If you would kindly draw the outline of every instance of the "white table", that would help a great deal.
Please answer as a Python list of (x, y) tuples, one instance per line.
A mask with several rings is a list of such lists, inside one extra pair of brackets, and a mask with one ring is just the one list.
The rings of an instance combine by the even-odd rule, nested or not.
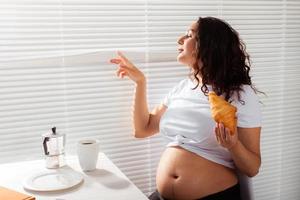
[(60, 191), (44, 192), (36, 192), (25, 190), (22, 185), (23, 180), (32, 173), (45, 169), (45, 161), (43, 160), (26, 161), (13, 163), (3, 164), (0, 165), (0, 186), (6, 187), (20, 192), (29, 194), (37, 198), (35, 200), (149, 200), (103, 153), (99, 153), (99, 157), (96, 170), (91, 172), (84, 173), (80, 168), (78, 160), (76, 156), (67, 157), (66, 161), (68, 165), (75, 170), (83, 174), (84, 178), (84, 182), (73, 188)]

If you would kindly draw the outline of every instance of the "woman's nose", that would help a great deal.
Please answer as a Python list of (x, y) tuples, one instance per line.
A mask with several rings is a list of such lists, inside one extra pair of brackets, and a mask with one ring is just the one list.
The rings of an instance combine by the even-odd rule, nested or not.
[(178, 44), (182, 45), (184, 42), (184, 36), (180, 36), (177, 41)]

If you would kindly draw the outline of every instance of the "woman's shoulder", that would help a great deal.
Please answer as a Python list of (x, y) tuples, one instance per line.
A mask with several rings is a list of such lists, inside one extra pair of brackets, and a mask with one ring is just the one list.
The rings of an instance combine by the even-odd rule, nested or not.
[(247, 85), (245, 84), (241, 86), (241, 91), (239, 91), (239, 97), (237, 92), (236, 91), (231, 99), (232, 103), (236, 105), (244, 105), (248, 104), (257, 103), (259, 101), (258, 96), (254, 88), (250, 85)]
[(240, 127), (257, 127), (261, 126), (261, 109), (260, 102), (255, 90), (251, 85), (243, 85), (239, 94), (240, 94), (240, 98), (239, 100), (236, 94), (235, 94), (233, 103), (232, 104), (237, 107), (237, 111), (238, 125)]
[(255, 96), (257, 95), (255, 90), (253, 86), (247, 84), (243, 84), (242, 86), (241, 84), (241, 90), (239, 92), (240, 96), (248, 97)]
[(178, 84), (182, 86), (184, 86), (192, 83), (192, 80), (188, 78), (184, 78), (180, 80)]
[(180, 80), (175, 84), (174, 88), (177, 90), (179, 90), (189, 85), (190, 83), (191, 85), (191, 80), (187, 79), (189, 78), (185, 78)]

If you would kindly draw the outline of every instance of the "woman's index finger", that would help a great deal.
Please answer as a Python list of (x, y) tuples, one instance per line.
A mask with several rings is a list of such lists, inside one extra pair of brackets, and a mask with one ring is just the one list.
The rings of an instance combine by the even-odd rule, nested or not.
[(121, 60), (127, 63), (129, 63), (129, 60), (123, 55), (124, 54), (119, 51), (117, 51), (117, 53)]

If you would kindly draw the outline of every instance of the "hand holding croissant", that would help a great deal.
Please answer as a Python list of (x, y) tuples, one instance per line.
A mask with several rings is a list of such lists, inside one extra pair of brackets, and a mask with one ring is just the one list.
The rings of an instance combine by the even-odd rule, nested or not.
[(235, 133), (237, 122), (237, 120), (235, 114), (236, 114), (237, 108), (226, 101), (222, 98), (218, 96), (217, 96), (215, 92), (209, 92), (209, 99), (212, 115), (213, 119), (218, 123), (223, 123), (225, 127), (229, 128), (231, 136), (232, 135)]

